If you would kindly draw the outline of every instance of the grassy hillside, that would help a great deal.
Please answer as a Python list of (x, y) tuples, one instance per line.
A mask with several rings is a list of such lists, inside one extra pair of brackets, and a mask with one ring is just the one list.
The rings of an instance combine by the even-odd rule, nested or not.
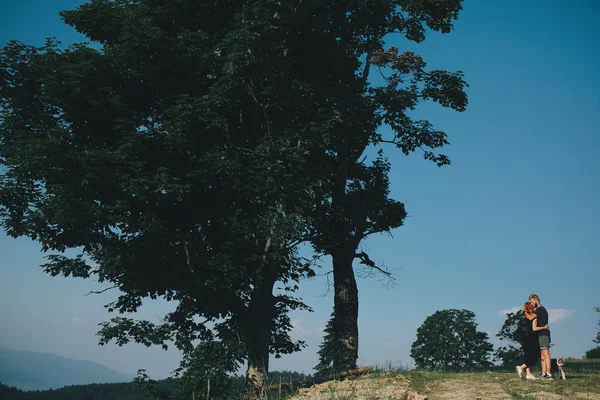
[[(287, 400), (384, 400), (405, 398), (435, 400), (504, 400), (508, 399), (535, 400), (541, 399), (548, 400), (600, 400), (600, 360), (567, 359), (565, 366), (567, 381), (557, 379), (550, 381), (519, 379), (513, 368), (495, 368), (490, 370), (475, 372), (452, 373), (414, 370), (408, 371), (396, 371), (384, 370), (363, 376), (353, 381), (329, 382), (315, 386), (309, 389), (301, 389)], [(274, 397), (274, 399), (283, 400), (284, 397)]]

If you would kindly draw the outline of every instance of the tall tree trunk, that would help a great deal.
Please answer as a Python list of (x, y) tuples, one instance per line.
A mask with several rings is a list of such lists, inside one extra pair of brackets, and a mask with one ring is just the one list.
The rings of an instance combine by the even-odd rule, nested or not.
[(346, 205), (346, 192), (348, 172), (349, 152), (349, 144), (343, 140), (338, 143), (338, 155), (336, 177), (332, 194), (332, 210), (337, 214), (333, 229), (334, 242), (330, 248), (333, 264), (334, 288), (334, 315), (332, 321), (332, 326), (334, 350), (333, 367), (336, 373), (356, 368), (356, 364), (358, 357), (358, 291), (353, 268), (353, 261), (355, 257), (355, 250), (349, 240), (348, 229), (345, 219), (344, 212)]
[(332, 324), (334, 338), (335, 352), (333, 363), (333, 367), (336, 373), (356, 368), (358, 356), (358, 290), (353, 268), (354, 253), (353, 249), (339, 247), (332, 253), (333, 263), (334, 287), (334, 314)]
[(248, 348), (248, 366), (246, 374), (246, 379), (247, 383), (254, 391), (258, 391), (268, 383), (269, 357), (269, 349), (273, 327), (273, 321), (275, 314), (275, 299), (273, 295), (273, 289), (276, 279), (268, 277), (263, 281), (253, 291), (245, 323), (245, 337)]
[(269, 264), (267, 256), (271, 249), (273, 235), (277, 219), (283, 213), (283, 205), (279, 202), (276, 207), (277, 211), (273, 219), (269, 235), (266, 240), (261, 262), (262, 270), (261, 278), (257, 283), (252, 293), (245, 323), (246, 335), (246, 341), (248, 348), (248, 366), (246, 376), (246, 381), (255, 391), (259, 391), (268, 384), (269, 356), (269, 350), (274, 321), (277, 312), (275, 308), (275, 298), (273, 294), (273, 289), (278, 277), (279, 265)]

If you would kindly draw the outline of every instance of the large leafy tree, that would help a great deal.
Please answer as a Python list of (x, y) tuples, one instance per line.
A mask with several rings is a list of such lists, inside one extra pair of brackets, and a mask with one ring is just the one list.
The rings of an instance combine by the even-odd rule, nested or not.
[[(27, 236), (41, 243), (43, 250), (56, 252), (43, 267), (50, 274), (90, 278), (109, 283), (120, 291), (118, 298), (107, 306), (110, 312), (134, 313), (145, 298), (163, 298), (176, 303), (176, 310), (156, 323), (119, 316), (104, 324), (100, 332), (102, 344), (114, 339), (119, 345), (132, 341), (166, 346), (171, 341), (188, 356), (212, 360), (217, 356), (231, 370), (247, 359), (249, 378), (259, 386), (264, 381), (270, 353), (285, 354), (301, 348), (288, 335), (291, 326), (286, 311), (307, 306), (289, 295), (301, 277), (312, 272), (306, 262), (298, 257), (295, 246), (303, 240), (310, 224), (306, 207), (314, 207), (314, 187), (320, 184), (312, 155), (322, 153), (327, 124), (333, 117), (328, 98), (316, 90), (318, 82), (306, 71), (321, 72), (319, 61), (309, 68), (302, 62), (313, 50), (302, 41), (310, 26), (294, 21), (295, 9), (267, 1), (224, 2), (134, 1), (99, 1), (62, 13), (65, 22), (101, 45), (99, 50), (81, 44), (62, 49), (54, 40), (39, 48), (11, 41), (0, 53), (0, 161), (5, 169), (0, 182), (0, 222), (11, 236)], [(63, 251), (76, 248), (82, 254), (68, 258)], [(275, 282), (282, 282), (283, 292), (274, 290)]]
[(514, 313), (512, 312), (506, 314), (506, 318), (501, 329), (496, 335), (501, 341), (505, 342), (505, 345), (496, 349), (495, 354), (495, 358), (500, 361), (506, 366), (512, 366), (522, 362), (524, 355), (522, 347), (523, 336), (525, 331), (522, 329), (524, 323), (526, 324), (530, 322), (523, 319), (524, 313), (522, 309)]
[[(358, 295), (352, 262), (357, 258), (368, 267), (376, 267), (367, 254), (356, 251), (364, 237), (400, 226), (405, 216), (404, 205), (389, 198), (388, 163), (382, 154), (370, 165), (362, 157), (368, 146), (389, 143), (407, 154), (423, 148), (425, 157), (443, 166), (450, 160), (432, 151), (447, 143), (445, 132), (436, 130), (426, 121), (413, 121), (406, 113), (422, 100), (431, 100), (461, 112), (467, 104), (462, 74), (427, 69), (424, 61), (413, 53), (383, 47), (386, 34), (400, 33), (410, 40), (423, 41), (426, 27), (447, 33), (460, 8), (460, 0), (424, 1), (360, 1), (283, 3), (269, 0), (208, 2), (98, 0), (62, 15), (67, 23), (101, 45), (100, 51), (79, 44), (62, 51), (52, 42), (39, 49), (13, 42), (2, 51), (0, 160), (5, 167), (0, 198), (2, 224), (12, 236), (28, 236), (41, 242), (44, 249), (61, 252), (69, 248), (81, 249), (81, 257), (52, 256), (45, 268), (49, 273), (90, 277), (114, 284), (122, 293), (108, 309), (124, 313), (136, 311), (144, 297), (175, 300), (179, 307), (159, 324), (119, 317), (102, 327), (102, 340), (163, 344), (171, 339), (189, 354), (199, 341), (226, 343), (227, 355), (237, 361), (249, 359), (249, 376), (260, 382), (268, 367), (268, 352), (279, 354), (299, 349), (287, 336), (290, 326), (285, 311), (305, 305), (286, 294), (273, 294), (276, 281), (292, 292), (298, 280), (311, 271), (295, 252), (295, 244), (309, 238), (319, 252), (333, 257), (335, 297), (333, 326), (336, 370), (354, 367), (358, 354)], [(375, 68), (385, 76), (377, 85), (367, 79)], [(377, 129), (383, 125), (391, 126), (392, 135), (384, 138)]]
[[(376, 265), (367, 253), (358, 250), (362, 241), (370, 235), (389, 231), (402, 225), (406, 214), (403, 204), (390, 197), (388, 174), (390, 165), (381, 151), (372, 164), (367, 164), (365, 154), (370, 147), (393, 146), (406, 155), (421, 150), (425, 158), (441, 166), (451, 163), (446, 156), (434, 152), (448, 142), (446, 133), (435, 128), (427, 120), (414, 120), (409, 114), (421, 101), (434, 101), (444, 107), (461, 112), (468, 105), (462, 73), (428, 69), (424, 59), (411, 51), (401, 52), (397, 47), (385, 45), (392, 35), (401, 35), (410, 41), (419, 42), (424, 40), (427, 29), (446, 33), (450, 32), (461, 8), (461, 0), (421, 1), (376, 0), (361, 1), (323, 2), (313, 17), (316, 25), (323, 26), (323, 43), (336, 41), (340, 66), (330, 83), (337, 118), (332, 125), (329, 145), (322, 164), (331, 166), (327, 171), (331, 174), (319, 197), (316, 209), (316, 235), (312, 241), (317, 251), (331, 256), (333, 261), (334, 311), (332, 322), (332, 348), (334, 370), (354, 369), (358, 356), (358, 292), (354, 268), (355, 260), (369, 268), (376, 269)], [(387, 126), (389, 134), (382, 134), (382, 126)]]
[(456, 371), (487, 367), (491, 365), (489, 357), (494, 347), (489, 343), (487, 333), (478, 331), (474, 313), (467, 310), (448, 309), (450, 310), (440, 310), (427, 317), (424, 322), (417, 330), (417, 339), (411, 346), (411, 356), (415, 361), (417, 367), (425, 369), (438, 369)]

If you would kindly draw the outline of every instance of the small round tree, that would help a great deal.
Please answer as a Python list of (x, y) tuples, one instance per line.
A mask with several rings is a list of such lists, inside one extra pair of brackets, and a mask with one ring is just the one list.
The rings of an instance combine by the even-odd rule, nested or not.
[(473, 312), (466, 310), (448, 309), (450, 310), (440, 310), (425, 319), (424, 323), (417, 329), (417, 339), (411, 346), (411, 356), (415, 361), (417, 367), (424, 369), (440, 369), (454, 371), (487, 367), (491, 365), (489, 358), (493, 348), (492, 344), (488, 342), (488, 333), (477, 331), (477, 325), (474, 320), (475, 316)]

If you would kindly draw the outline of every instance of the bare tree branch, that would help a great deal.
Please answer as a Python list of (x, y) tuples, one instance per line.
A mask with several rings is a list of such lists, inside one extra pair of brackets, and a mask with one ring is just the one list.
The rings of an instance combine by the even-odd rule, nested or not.
[(367, 267), (362, 271), (357, 272), (357, 275), (361, 278), (373, 277), (377, 274), (380, 274), (381, 278), (388, 282), (383, 286), (386, 287), (393, 286), (395, 282), (395, 278), (393, 276), (392, 271), (388, 269), (383, 265), (378, 265), (370, 258), (368, 254), (363, 251), (359, 252), (361, 253), (356, 253), (356, 258), (360, 259), (359, 263)]
[(91, 294), (99, 294), (103, 293), (107, 291), (118, 287), (119, 286), (115, 285), (98, 291), (91, 291), (83, 296), (83, 297), (87, 296)]
[(333, 286), (333, 280), (331, 277), (333, 273), (333, 269), (329, 271), (321, 274), (315, 274), (318, 276), (325, 276), (326, 278), (326, 288), (327, 286), (326, 292), (322, 295), (319, 297), (326, 297), (331, 293)]

